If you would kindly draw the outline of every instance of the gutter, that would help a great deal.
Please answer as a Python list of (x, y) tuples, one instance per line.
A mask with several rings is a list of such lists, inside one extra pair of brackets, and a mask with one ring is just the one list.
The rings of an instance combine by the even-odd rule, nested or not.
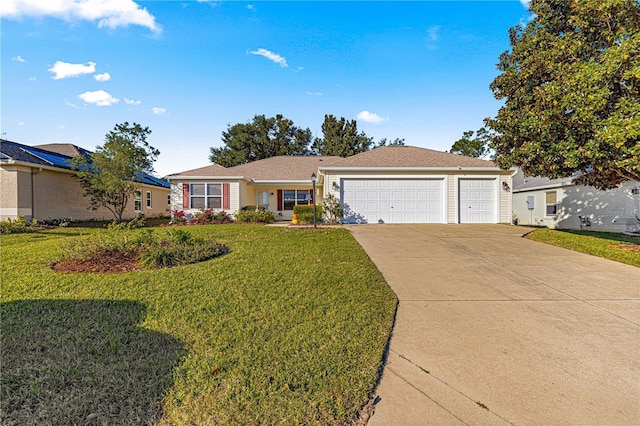
[(468, 171), (478, 171), (494, 172), (506, 171), (497, 167), (465, 167), (461, 166), (453, 167), (403, 167), (399, 166), (395, 167), (372, 167), (352, 166), (348, 167), (330, 166), (319, 167), (318, 171), (407, 171), (411, 172), (420, 171), (447, 171), (451, 172)]

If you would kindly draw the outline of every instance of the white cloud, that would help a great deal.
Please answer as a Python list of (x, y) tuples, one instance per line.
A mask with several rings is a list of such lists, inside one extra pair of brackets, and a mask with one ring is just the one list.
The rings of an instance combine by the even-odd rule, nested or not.
[(166, 113), (166, 109), (158, 107), (154, 107), (152, 108), (153, 114), (158, 115), (162, 115)]
[(321, 96), (324, 94), (321, 92), (312, 92), (308, 91), (307, 90), (306, 95), (313, 96)]
[(248, 10), (255, 10), (255, 9), (254, 5), (250, 4), (249, 4), (246, 6)]
[(37, 77), (33, 76), (28, 79), (30, 81), (36, 81), (37, 79)]
[(285, 58), (278, 54), (263, 48), (258, 49), (253, 51), (249, 51), (250, 54), (255, 55), (262, 56), (279, 65), (284, 68), (289, 66), (288, 65)]
[(119, 99), (115, 98), (107, 92), (103, 90), (96, 91), (90, 91), (83, 93), (77, 96), (85, 102), (90, 104), (94, 104), (97, 106), (110, 106), (114, 104), (119, 102)]
[(427, 39), (430, 41), (434, 42), (438, 40), (439, 36), (439, 32), (441, 28), (439, 25), (434, 25), (436, 26), (432, 26), (427, 29)]
[(130, 25), (136, 25), (148, 28), (155, 33), (159, 33), (163, 30), (155, 21), (155, 17), (132, 0), (3, 0), (3, 8), (2, 12), (3, 18), (18, 19), (25, 17), (33, 17), (38, 18), (51, 17), (71, 22), (84, 20), (93, 22), (97, 22), (98, 27), (113, 29)]
[(13, 61), (20, 62), (20, 63), (24, 63), (25, 61), (25, 59), (23, 58), (19, 55), (10, 59)]
[(520, 0), (520, 2), (524, 8), (525, 7), (528, 10), (530, 6), (531, 0)]
[(18, 124), (20, 126), (22, 126), (26, 123), (24, 121), (20, 121)]
[(135, 100), (129, 99), (125, 97), (124, 100), (125, 104), (132, 105), (140, 105), (141, 103), (141, 101), (139, 100)]
[(55, 74), (52, 78), (56, 80), (72, 77), (77, 77), (83, 74), (93, 74), (95, 71), (95, 62), (88, 62), (87, 65), (66, 63), (61, 61), (57, 61), (48, 71)]
[(357, 119), (368, 123), (378, 124), (382, 122), (388, 122), (389, 118), (388, 117), (384, 118), (379, 116), (378, 114), (364, 110), (357, 114)]
[(106, 72), (102, 74), (95, 74), (94, 77), (95, 80), (101, 82), (109, 81), (111, 78), (110, 74), (107, 72)]

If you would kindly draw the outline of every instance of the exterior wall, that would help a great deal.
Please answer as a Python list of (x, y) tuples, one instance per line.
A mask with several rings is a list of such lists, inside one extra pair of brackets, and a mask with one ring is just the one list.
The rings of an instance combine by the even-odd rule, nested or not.
[[(631, 193), (633, 188), (640, 188), (640, 182), (626, 182), (618, 188), (606, 191), (602, 191), (586, 186), (569, 185), (514, 192), (513, 197), (513, 213), (519, 225), (528, 225), (543, 226), (560, 229), (581, 229), (581, 221), (580, 216), (588, 218), (590, 226), (582, 225), (582, 229), (600, 231), (622, 232), (640, 228), (640, 223), (634, 217), (640, 217), (640, 195)], [(547, 215), (545, 193), (556, 190), (557, 198), (557, 213), (553, 215)], [(530, 195), (534, 197), (534, 208), (530, 211), (527, 206), (527, 199)]]
[(496, 180), (496, 209), (498, 213), (496, 217), (496, 223), (511, 223), (511, 190), (507, 191), (503, 189), (502, 182), (506, 182), (510, 189), (512, 185), (510, 172), (506, 171), (498, 173), (494, 171), (486, 172), (471, 172), (461, 173), (442, 171), (425, 172), (417, 171), (395, 171), (383, 171), (363, 172), (357, 171), (324, 171), (324, 194), (332, 194), (340, 201), (340, 183), (343, 178), (402, 178), (444, 178), (446, 191), (445, 198), (445, 215), (447, 223), (459, 223), (459, 195), (458, 190), (460, 178), (483, 178)]
[[(2, 179), (2, 208), (1, 213), (2, 219), (11, 218), (21, 215), (28, 220), (35, 218), (39, 220), (46, 220), (64, 218), (75, 220), (101, 219), (110, 220), (114, 219), (113, 215), (107, 208), (100, 208), (95, 211), (88, 209), (89, 202), (79, 184), (70, 173), (24, 167), (8, 167), (2, 167), (1, 175)], [(142, 210), (138, 212), (134, 211), (134, 204), (133, 197), (129, 201), (124, 216), (128, 219), (137, 217), (141, 212), (150, 217), (168, 213), (167, 196), (170, 190), (146, 185), (141, 187), (142, 193)], [(146, 191), (152, 191), (152, 208), (146, 208)], [(31, 170), (33, 170), (33, 189), (31, 184), (32, 180)]]
[[(257, 202), (257, 192), (266, 190), (269, 194), (269, 210), (273, 211), (276, 215), (277, 220), (290, 220), (294, 211), (278, 210), (278, 190), (293, 189), (299, 189), (312, 190), (311, 185), (289, 184), (254, 184), (244, 181), (229, 181), (200, 179), (196, 180), (184, 180), (172, 179), (171, 184), (171, 188), (172, 210), (184, 210), (185, 212), (193, 214), (198, 210), (184, 209), (182, 187), (183, 183), (229, 183), (230, 195), (230, 208), (226, 210), (232, 215), (247, 205), (255, 205)], [(322, 200), (322, 187), (318, 185), (316, 189), (316, 198), (319, 205)]]
[(27, 167), (11, 166), (4, 166), (0, 168), (0, 221), (9, 218), (14, 219), (18, 216), (23, 216), (30, 221), (32, 217), (31, 198), (32, 189), (31, 180), (31, 169)]
[(228, 213), (232, 214), (238, 211), (240, 207), (240, 203), (241, 193), (245, 190), (241, 188), (242, 182), (224, 180), (188, 179), (182, 180), (176, 179), (172, 179), (170, 188), (171, 198), (171, 204), (170, 211), (183, 210), (188, 213), (192, 214), (198, 211), (197, 209), (189, 209), (188, 206), (183, 203), (183, 184), (198, 183), (225, 183), (229, 184), (229, 197), (230, 205), (229, 209), (225, 209)]

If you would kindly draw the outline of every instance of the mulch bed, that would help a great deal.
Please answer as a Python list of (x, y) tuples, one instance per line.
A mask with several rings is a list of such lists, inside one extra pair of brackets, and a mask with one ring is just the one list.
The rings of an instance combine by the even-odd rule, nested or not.
[(84, 260), (72, 259), (64, 259), (54, 264), (53, 269), (58, 272), (69, 273), (76, 273), (80, 272), (89, 273), (128, 272), (138, 270), (138, 253), (112, 252), (102, 252), (89, 259)]

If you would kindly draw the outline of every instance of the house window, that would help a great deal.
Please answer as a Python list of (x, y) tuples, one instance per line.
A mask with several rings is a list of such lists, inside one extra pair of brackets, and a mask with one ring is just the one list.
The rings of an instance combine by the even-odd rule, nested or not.
[(170, 207), (171, 203), (171, 195), (169, 195), (171, 194), (167, 195), (167, 203)]
[(134, 211), (138, 212), (143, 210), (142, 209), (142, 191), (140, 190), (135, 190), (134, 193)]
[(556, 191), (545, 192), (546, 202), (546, 214), (547, 216), (556, 215), (557, 213), (557, 195)]
[(293, 210), (295, 205), (301, 205), (299, 204), (308, 205), (309, 203), (309, 190), (283, 190), (283, 210)]
[(149, 209), (153, 208), (152, 207), (152, 195), (151, 191), (147, 191), (146, 194), (146, 207)]
[(190, 186), (190, 209), (201, 209), (205, 210), (210, 208), (217, 209), (222, 209), (222, 184), (216, 183), (192, 183)]

